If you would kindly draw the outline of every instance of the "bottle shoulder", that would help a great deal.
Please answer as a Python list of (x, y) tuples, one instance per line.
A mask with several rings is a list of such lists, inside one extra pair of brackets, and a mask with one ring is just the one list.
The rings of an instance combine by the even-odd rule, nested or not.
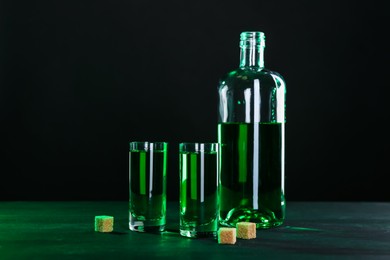
[(264, 68), (239, 68), (225, 74), (220, 80), (220, 87), (225, 86), (233, 87), (238, 86), (244, 86), (250, 84), (252, 84), (254, 80), (258, 80), (262, 83), (269, 85), (274, 85), (279, 88), (282, 84), (285, 88), (285, 81), (282, 75), (277, 72)]

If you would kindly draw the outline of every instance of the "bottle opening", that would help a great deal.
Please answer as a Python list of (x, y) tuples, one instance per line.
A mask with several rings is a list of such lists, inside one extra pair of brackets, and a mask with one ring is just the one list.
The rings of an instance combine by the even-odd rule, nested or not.
[(240, 35), (240, 47), (242, 48), (265, 47), (265, 35), (263, 32), (257, 31), (245, 31), (247, 32), (242, 32)]

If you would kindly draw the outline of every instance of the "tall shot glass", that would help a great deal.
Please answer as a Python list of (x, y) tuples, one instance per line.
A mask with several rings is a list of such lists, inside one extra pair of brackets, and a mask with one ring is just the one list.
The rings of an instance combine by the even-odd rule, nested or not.
[(218, 229), (219, 215), (219, 189), (220, 185), (219, 162), (219, 145), (216, 143), (180, 143), (179, 147), (180, 159), (180, 226), (180, 235), (187, 237), (216, 237)]
[(167, 164), (167, 156), (168, 144), (164, 142), (130, 142), (129, 161), (129, 229), (133, 231), (146, 232), (159, 232), (164, 231), (166, 223), (166, 186)]

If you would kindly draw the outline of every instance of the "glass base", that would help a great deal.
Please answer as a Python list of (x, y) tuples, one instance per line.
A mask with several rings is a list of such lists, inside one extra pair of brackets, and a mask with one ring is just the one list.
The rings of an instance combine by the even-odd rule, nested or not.
[[(221, 226), (230, 227), (236, 227), (237, 222), (252, 222), (256, 223), (256, 229), (265, 229), (270, 228), (277, 227), (283, 224), (285, 218), (279, 218), (275, 216), (275, 213), (268, 210), (256, 210), (249, 208), (238, 207), (231, 210), (227, 215), (226, 219), (221, 219), (219, 223)], [(278, 215), (282, 215), (279, 211)]]
[(131, 217), (130, 216), (129, 224), (129, 228), (131, 231), (144, 232), (161, 232), (165, 230), (165, 220), (147, 221), (143, 221), (135, 220)]
[(215, 238), (217, 237), (217, 233), (216, 231), (204, 232), (195, 231), (187, 230), (180, 230), (180, 235), (187, 237), (194, 238), (207, 238), (211, 237)]
[(276, 227), (280, 226), (285, 222), (281, 221), (267, 222), (266, 223), (262, 222), (256, 222), (256, 220), (250, 219), (252, 220), (241, 219), (239, 220), (229, 222), (224, 220), (221, 220), (219, 224), (220, 224), (221, 227), (236, 227), (237, 223), (240, 222), (254, 222), (256, 225), (256, 229), (267, 229)]
[(157, 226), (142, 226), (144, 225), (137, 226), (133, 225), (129, 225), (129, 229), (132, 231), (143, 232), (148, 232), (152, 233), (156, 232), (163, 232), (165, 229), (165, 225)]

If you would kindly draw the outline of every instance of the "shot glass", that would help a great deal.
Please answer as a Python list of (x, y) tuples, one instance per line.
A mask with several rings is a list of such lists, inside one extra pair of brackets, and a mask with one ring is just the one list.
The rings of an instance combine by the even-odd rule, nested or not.
[(180, 143), (179, 147), (180, 159), (179, 157), (180, 165), (180, 233), (182, 236), (195, 238), (200, 237), (212, 237), (216, 238), (218, 229), (219, 213), (219, 189), (220, 185), (219, 162), (219, 143)]
[(129, 229), (133, 231), (146, 232), (159, 232), (164, 231), (166, 223), (166, 186), (167, 164), (167, 156), (168, 144), (165, 142), (130, 142), (129, 161)]

